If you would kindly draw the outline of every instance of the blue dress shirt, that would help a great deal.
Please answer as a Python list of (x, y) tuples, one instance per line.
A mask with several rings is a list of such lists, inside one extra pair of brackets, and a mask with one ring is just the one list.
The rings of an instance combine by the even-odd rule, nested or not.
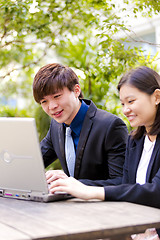
[(70, 127), (72, 130), (72, 136), (75, 148), (75, 152), (77, 149), (78, 143), (80, 135), (80, 134), (82, 127), (85, 116), (89, 107), (82, 99), (82, 103), (80, 108), (78, 112), (72, 122), (70, 126)]

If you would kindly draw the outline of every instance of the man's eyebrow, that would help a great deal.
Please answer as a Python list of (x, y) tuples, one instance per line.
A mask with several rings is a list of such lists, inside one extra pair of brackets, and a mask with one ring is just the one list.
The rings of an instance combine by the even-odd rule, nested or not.
[(41, 98), (40, 101), (44, 99), (45, 97), (45, 96)]

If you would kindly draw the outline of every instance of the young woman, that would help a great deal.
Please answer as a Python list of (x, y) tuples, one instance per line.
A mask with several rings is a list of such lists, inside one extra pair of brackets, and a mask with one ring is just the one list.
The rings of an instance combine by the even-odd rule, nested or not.
[(124, 115), (128, 118), (131, 126), (135, 129), (129, 137), (126, 152), (122, 184), (115, 186), (98, 187), (88, 186), (85, 185), (73, 178), (59, 179), (55, 181), (51, 184), (51, 192), (60, 191), (64, 191), (69, 193), (76, 197), (84, 199), (97, 199), (109, 201), (126, 201), (149, 206), (160, 208), (160, 75), (153, 70), (145, 66), (141, 66), (129, 72), (123, 76), (118, 85), (119, 93)]

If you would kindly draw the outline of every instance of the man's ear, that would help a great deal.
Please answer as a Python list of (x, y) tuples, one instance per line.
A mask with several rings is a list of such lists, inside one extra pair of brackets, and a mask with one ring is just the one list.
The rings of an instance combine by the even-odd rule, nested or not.
[(80, 97), (79, 96), (81, 92), (81, 89), (79, 84), (76, 84), (74, 87), (74, 92), (76, 97)]
[(160, 102), (160, 89), (156, 89), (154, 92), (155, 99), (155, 103), (157, 106)]

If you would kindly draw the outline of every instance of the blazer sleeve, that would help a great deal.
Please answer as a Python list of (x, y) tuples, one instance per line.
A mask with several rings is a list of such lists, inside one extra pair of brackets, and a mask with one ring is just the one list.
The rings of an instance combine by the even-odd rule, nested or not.
[(43, 158), (45, 168), (46, 167), (48, 166), (58, 158), (54, 149), (51, 138), (51, 125), (49, 129), (49, 130), (45, 138), (41, 141), (40, 145)]
[(112, 118), (112, 123), (110, 124), (109, 131), (106, 132), (104, 143), (104, 151), (103, 153), (106, 157), (106, 161), (108, 165), (108, 179), (98, 180), (80, 179), (81, 182), (87, 185), (94, 186), (102, 186), (113, 185), (117, 185), (122, 183), (123, 169), (124, 162), (125, 158), (126, 142), (127, 144), (128, 135), (128, 131), (126, 126), (123, 121), (119, 118), (116, 117), (114, 120)]
[(140, 204), (158, 208), (160, 208), (160, 168), (157, 173), (154, 178), (153, 178), (151, 183), (145, 183), (144, 185), (136, 184), (124, 184), (116, 186), (111, 186), (105, 187), (105, 200), (108, 201), (125, 201)]
[[(124, 167), (122, 184), (118, 186), (111, 186), (105, 187), (105, 200), (108, 201), (125, 201), (140, 204), (158, 208), (160, 208), (160, 163), (159, 165), (160, 159), (160, 154), (157, 154), (156, 159), (156, 163), (153, 167), (156, 174), (150, 179), (150, 181), (142, 185), (135, 183), (135, 179), (132, 183), (130, 182), (134, 180), (129, 179), (129, 174), (130, 174), (128, 170), (130, 164), (130, 154), (129, 156), (130, 151), (128, 147), (127, 147), (126, 151), (126, 155)], [(137, 160), (133, 158), (135, 162)], [(153, 168), (152, 171), (153, 173)]]

